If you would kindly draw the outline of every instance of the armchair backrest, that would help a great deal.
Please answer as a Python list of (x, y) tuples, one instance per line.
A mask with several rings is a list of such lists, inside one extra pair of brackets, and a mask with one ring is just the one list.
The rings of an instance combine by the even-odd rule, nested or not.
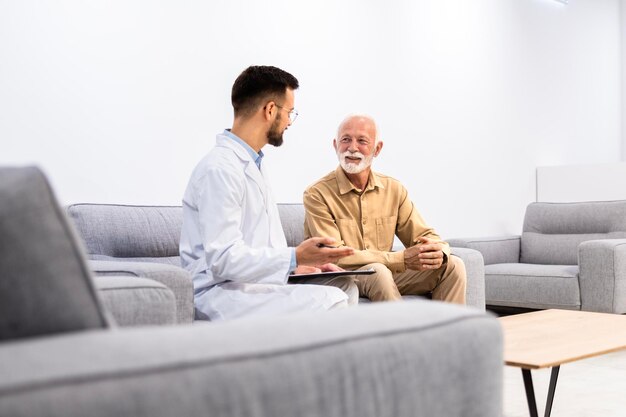
[(0, 341), (58, 333), (108, 327), (109, 322), (102, 306), (84, 258), (82, 246), (75, 236), (75, 232), (56, 200), (47, 180), (40, 170), (34, 167), (20, 168), (0, 168)]
[[(179, 246), (182, 222), (182, 208), (178, 206), (150, 206), (103, 204), (74, 204), (67, 207), (67, 212), (84, 240), (90, 259), (129, 258), (140, 261), (162, 262), (180, 266)], [(296, 246), (302, 242), (304, 233), (304, 204), (277, 204), (288, 246)]]
[(600, 239), (626, 238), (626, 201), (609, 201), (605, 202), (558, 203), (532, 203), (528, 206), (526, 211), (521, 239), (521, 248), (520, 263), (567, 265), (578, 265), (578, 246), (584, 241)]

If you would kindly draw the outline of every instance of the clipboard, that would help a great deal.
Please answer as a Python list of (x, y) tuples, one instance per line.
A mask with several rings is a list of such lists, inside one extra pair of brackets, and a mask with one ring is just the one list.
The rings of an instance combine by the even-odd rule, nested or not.
[(312, 278), (325, 277), (329, 278), (341, 276), (360, 275), (370, 275), (375, 273), (375, 270), (372, 268), (364, 270), (346, 271), (330, 271), (317, 273), (305, 274), (290, 274), (288, 279), (308, 278)]

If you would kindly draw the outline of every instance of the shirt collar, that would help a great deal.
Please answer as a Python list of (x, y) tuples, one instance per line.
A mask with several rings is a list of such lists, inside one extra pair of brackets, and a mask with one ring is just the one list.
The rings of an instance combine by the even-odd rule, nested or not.
[[(356, 192), (361, 191), (356, 188), (350, 181), (341, 166), (338, 166), (336, 170), (336, 175), (338, 184), (339, 192), (342, 195), (354, 190)], [(377, 187), (383, 189), (384, 189), (384, 186), (380, 180), (379, 176), (373, 171), (370, 171), (370, 174), (366, 188), (366, 189), (362, 191), (368, 191), (373, 190)]]
[(261, 149), (258, 153), (252, 148), (243, 140), (236, 135), (231, 132), (230, 129), (225, 129), (224, 134), (226, 136), (238, 143), (246, 150), (259, 169), (261, 168), (261, 164), (264, 154)]

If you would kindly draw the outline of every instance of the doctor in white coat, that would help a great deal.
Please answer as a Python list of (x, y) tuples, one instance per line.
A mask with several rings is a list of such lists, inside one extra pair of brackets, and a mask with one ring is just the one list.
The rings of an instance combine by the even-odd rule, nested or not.
[(275, 67), (255, 66), (245, 70), (234, 83), (231, 97), (235, 115), (232, 129), (218, 135), (215, 146), (194, 169), (183, 198), (183, 221), (180, 245), (181, 264), (192, 274), (197, 317), (211, 320), (230, 319), (250, 315), (266, 315), (342, 308), (358, 299), (358, 290), (351, 277), (341, 277), (319, 282), (327, 285), (286, 284), (290, 272), (303, 273), (338, 270), (337, 266), (329, 263), (354, 253), (351, 248), (320, 248), (320, 244), (333, 245), (334, 239), (319, 237), (308, 239), (295, 248), (287, 247), (277, 208), (268, 185), (262, 159), (262, 147), (269, 143), (279, 147), (283, 141), (283, 133), (297, 116), (294, 106), (294, 90), (298, 88), (298, 81), (290, 74)]

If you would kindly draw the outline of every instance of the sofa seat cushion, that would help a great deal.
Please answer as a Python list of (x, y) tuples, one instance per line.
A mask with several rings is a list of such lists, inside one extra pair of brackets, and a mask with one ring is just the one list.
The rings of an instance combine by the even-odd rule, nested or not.
[(516, 263), (485, 265), (486, 301), (488, 305), (519, 307), (541, 309), (553, 308), (570, 309), (580, 309), (581, 303), (578, 275), (579, 271), (578, 266), (562, 265), (543, 265)]
[(173, 324), (177, 322), (177, 309), (175, 296), (168, 287), (151, 279), (128, 276), (97, 276), (94, 281), (98, 289), (104, 306), (111, 314), (118, 325), (123, 326), (158, 325)]

